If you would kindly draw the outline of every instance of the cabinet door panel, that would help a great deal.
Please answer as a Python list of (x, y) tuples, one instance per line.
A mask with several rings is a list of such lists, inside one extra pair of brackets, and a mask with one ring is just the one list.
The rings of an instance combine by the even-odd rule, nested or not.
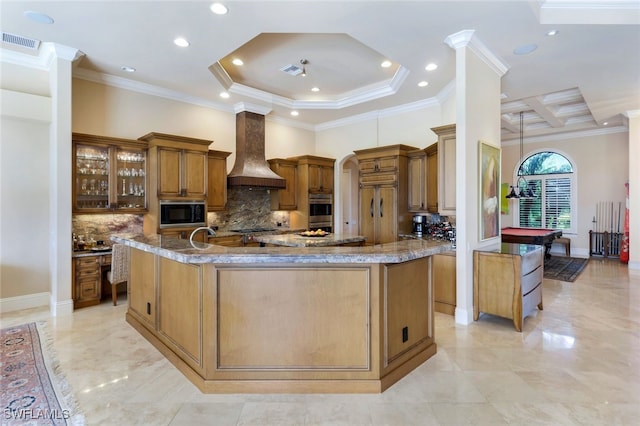
[(375, 201), (375, 187), (369, 187), (365, 186), (360, 189), (360, 234), (367, 237), (366, 244), (376, 244), (375, 237), (376, 212)]
[(426, 155), (416, 156), (409, 159), (408, 164), (408, 174), (409, 178), (408, 193), (409, 203), (408, 207), (410, 212), (417, 212), (425, 209), (425, 187), (426, 179), (425, 175)]
[(397, 240), (397, 225), (398, 221), (397, 216), (397, 188), (390, 186), (381, 186), (378, 190), (378, 198), (377, 202), (379, 227), (378, 225), (378, 243), (382, 243), (393, 242)]
[(192, 197), (205, 197), (207, 192), (207, 154), (202, 152), (190, 151), (186, 151), (182, 154), (184, 158), (183, 163), (184, 185), (183, 192), (185, 196)]
[(129, 309), (133, 311), (155, 328), (156, 303), (155, 300), (155, 259), (154, 254), (135, 249), (130, 249), (130, 282), (128, 287), (129, 293), (128, 297), (129, 301)]
[(181, 154), (179, 150), (167, 149), (158, 149), (158, 195), (173, 197), (177, 197), (181, 195)]

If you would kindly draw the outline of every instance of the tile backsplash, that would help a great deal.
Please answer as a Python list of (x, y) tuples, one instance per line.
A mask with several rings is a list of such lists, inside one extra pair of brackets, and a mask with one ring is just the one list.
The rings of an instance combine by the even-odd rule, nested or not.
[(276, 228), (279, 222), (282, 227), (289, 227), (289, 213), (284, 211), (271, 211), (271, 196), (269, 190), (262, 188), (234, 187), (229, 187), (227, 194), (227, 210), (220, 212), (208, 213), (208, 224), (211, 226), (218, 226), (219, 230), (241, 229), (252, 228)]
[(143, 215), (125, 214), (94, 214), (88, 215), (77, 214), (72, 217), (72, 232), (80, 236), (81, 235), (87, 240), (93, 237), (96, 241), (103, 240), (105, 244), (111, 245), (110, 236), (117, 233), (132, 233), (143, 234)]

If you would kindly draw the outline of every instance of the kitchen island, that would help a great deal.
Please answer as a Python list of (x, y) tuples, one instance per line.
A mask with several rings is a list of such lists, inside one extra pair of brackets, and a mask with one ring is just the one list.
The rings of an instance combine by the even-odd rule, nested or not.
[(452, 244), (438, 241), (410, 240), (378, 245), (357, 247), (226, 247), (157, 236), (113, 236), (112, 241), (129, 246), (131, 251), (128, 321), (204, 393), (380, 393), (435, 354), (433, 292), (430, 256), (450, 249)]

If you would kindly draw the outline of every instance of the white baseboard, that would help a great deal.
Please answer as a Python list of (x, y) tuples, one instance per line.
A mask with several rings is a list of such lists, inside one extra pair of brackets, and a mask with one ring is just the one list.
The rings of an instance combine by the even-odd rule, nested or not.
[(41, 293), (37, 293), (0, 299), (0, 312), (4, 313), (39, 307), (45, 307), (50, 305), (50, 292), (43, 292)]
[(57, 302), (51, 298), (50, 305), (50, 311), (52, 316), (60, 316), (69, 315), (73, 313), (74, 309), (73, 300), (70, 299), (65, 301)]
[(473, 312), (465, 309), (462, 309), (458, 307), (456, 307), (455, 312), (455, 322), (456, 324), (467, 325), (471, 324), (473, 321)]

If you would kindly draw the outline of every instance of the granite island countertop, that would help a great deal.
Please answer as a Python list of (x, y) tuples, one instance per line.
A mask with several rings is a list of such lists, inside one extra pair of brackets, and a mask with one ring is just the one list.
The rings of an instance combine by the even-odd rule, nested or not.
[(254, 240), (260, 243), (269, 244), (280, 246), (293, 247), (319, 247), (338, 246), (344, 244), (364, 242), (366, 237), (359, 235), (337, 234), (332, 233), (322, 236), (314, 237), (304, 236), (297, 233), (289, 233), (291, 234), (267, 235), (254, 236)]
[(329, 263), (342, 264), (365, 263), (399, 263), (430, 256), (442, 252), (451, 250), (451, 243), (443, 241), (415, 240), (406, 240), (368, 246), (352, 247), (331, 246), (323, 247), (227, 247), (181, 239), (177, 238), (157, 235), (127, 234), (112, 235), (111, 240), (143, 251), (153, 253), (183, 263), (202, 264), (206, 263), (235, 264), (301, 263)]

